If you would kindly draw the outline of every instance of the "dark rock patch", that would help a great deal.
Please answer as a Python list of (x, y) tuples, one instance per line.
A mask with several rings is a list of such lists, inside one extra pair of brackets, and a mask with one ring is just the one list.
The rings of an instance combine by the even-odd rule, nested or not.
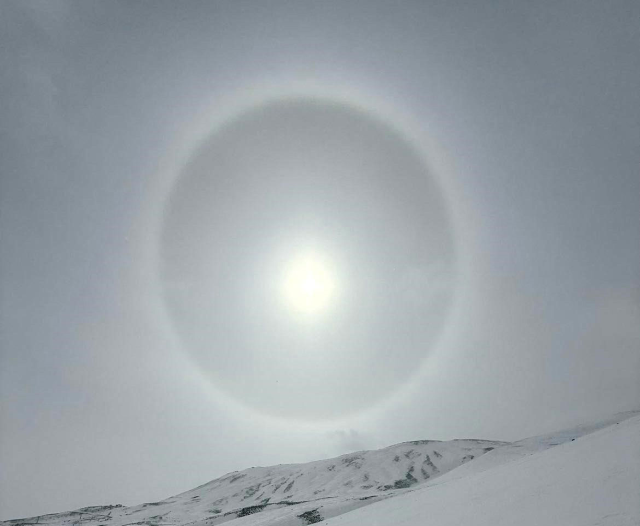
[(433, 473), (437, 473), (440, 471), (439, 470), (431, 460), (429, 455), (425, 455), (425, 460), (423, 461), (423, 465), (425, 464), (430, 467)]
[(242, 517), (261, 512), (265, 509), (266, 505), (257, 505), (245, 507), (240, 509), (237, 513), (237, 517)]
[(320, 514), (317, 508), (313, 510), (309, 510), (297, 516), (305, 521), (307, 525), (312, 524), (323, 521), (324, 519)]
[(261, 482), (251, 486), (245, 489), (245, 495), (244, 495), (242, 500), (244, 500), (251, 497), (257, 493), (261, 486)]
[(381, 490), (386, 491), (393, 489), (404, 489), (409, 487), (418, 482), (416, 478), (413, 475), (414, 468), (415, 467), (411, 466), (406, 474), (405, 478), (403, 479), (396, 480), (393, 485), (385, 485), (377, 488)]
[(346, 466), (350, 466), (354, 465), (356, 468), (360, 468), (361, 464), (362, 458), (358, 456), (352, 456), (350, 457), (346, 457), (342, 459), (342, 463), (346, 465)]

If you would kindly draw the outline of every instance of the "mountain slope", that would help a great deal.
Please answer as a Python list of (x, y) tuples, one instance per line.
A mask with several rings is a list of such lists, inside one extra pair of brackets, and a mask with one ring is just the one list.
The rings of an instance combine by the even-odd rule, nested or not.
[(404, 443), (373, 451), (364, 451), (309, 463), (250, 468), (240, 472), (234, 472), (189, 491), (162, 501), (129, 507), (115, 506), (94, 507), (19, 521), (7, 521), (5, 525), (34, 524), (56, 526), (133, 526), (168, 526), (188, 524), (213, 526), (258, 513), (263, 520), (269, 518), (280, 524), (286, 519), (297, 525), (306, 524), (321, 516), (313, 511), (322, 508), (322, 517), (334, 516), (388, 497), (408, 488), (433, 479), (498, 447), (503, 446), (503, 442), (480, 440), (456, 440), (445, 442), (424, 440)]
[(379, 526), (405, 526), (430, 523), (440, 526), (466, 524), (481, 526), (558, 524), (564, 525), (640, 525), (640, 412), (629, 412), (594, 423), (511, 443), (478, 440), (428, 441), (409, 442), (374, 451), (365, 451), (309, 463), (252, 468), (228, 474), (192, 490), (162, 501), (134, 506), (97, 506), (69, 512), (0, 523), (6, 526), (42, 525), (47, 526), (214, 526), (225, 523), (231, 526), (301, 526), (326, 520), (334, 526), (355, 526), (375, 524)]
[(556, 525), (569, 526), (640, 525), (640, 415), (632, 417), (556, 446), (523, 456), (481, 471), (447, 481), (442, 479), (411, 492), (335, 518), (330, 521), (333, 526), (356, 526), (374, 524), (378, 526), (404, 526), (427, 523), (448, 526), (471, 524), (478, 526), (525, 526)]
[(628, 411), (630, 412), (619, 413), (608, 418), (586, 423), (559, 431), (527, 438), (507, 444), (492, 451), (471, 463), (464, 464), (441, 477), (437, 482), (440, 483), (477, 473), (520, 458), (544, 451), (548, 449), (571, 441), (638, 415), (639, 411)]

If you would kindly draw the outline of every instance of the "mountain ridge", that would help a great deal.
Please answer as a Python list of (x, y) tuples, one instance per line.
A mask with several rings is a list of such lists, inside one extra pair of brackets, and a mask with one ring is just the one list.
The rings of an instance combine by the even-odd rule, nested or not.
[(296, 510), (300, 505), (325, 501), (323, 508), (336, 508), (336, 512), (361, 506), (438, 477), (465, 463), (508, 443), (500, 441), (476, 439), (456, 439), (451, 441), (425, 440), (407, 441), (376, 450), (364, 450), (306, 463), (284, 464), (263, 467), (259, 466), (231, 472), (194, 488), (160, 501), (131, 506), (114, 505), (90, 506), (67, 512), (50, 514), (26, 519), (5, 521), (4, 525), (41, 524), (103, 526), (126, 526), (130, 525), (155, 526), (202, 523), (212, 526), (255, 513), (286, 507)]
[(492, 473), (530, 458), (536, 459), (549, 450), (561, 446), (572, 446), (578, 440), (639, 416), (640, 411), (631, 411), (594, 422), (547, 434), (512, 442), (475, 439), (433, 440), (407, 441), (376, 450), (364, 450), (306, 463), (259, 466), (231, 472), (192, 489), (160, 501), (131, 506), (114, 505), (88, 506), (71, 511), (0, 522), (4, 526), (164, 526), (215, 526), (233, 521), (233, 526), (302, 526), (345, 515), (355, 510), (410, 493), (423, 494), (442, 486), (453, 487), (464, 486), (470, 478), (491, 477)]

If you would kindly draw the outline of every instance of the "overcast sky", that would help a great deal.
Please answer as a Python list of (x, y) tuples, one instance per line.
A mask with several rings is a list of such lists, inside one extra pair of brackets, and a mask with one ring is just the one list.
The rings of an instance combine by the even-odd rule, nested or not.
[[(479, 438), (513, 440), (634, 408), (640, 405), (640, 4), (636, 0), (607, 2), (305, 1), (170, 2), (4, 1), (0, 5), (0, 216), (1, 238), (0, 519), (63, 511), (88, 505), (155, 501), (248, 466), (307, 461), (414, 439)], [(315, 271), (312, 303), (296, 281), (302, 269)]]

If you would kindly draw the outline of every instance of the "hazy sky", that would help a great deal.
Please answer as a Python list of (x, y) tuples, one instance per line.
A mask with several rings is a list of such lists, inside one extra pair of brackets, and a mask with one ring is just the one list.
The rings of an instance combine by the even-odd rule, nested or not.
[(636, 2), (269, 1), (199, 2), (5, 2), (0, 3), (0, 202), (1, 250), (0, 518), (7, 519), (100, 504), (152, 502), (249, 466), (306, 461), (416, 439), (482, 438), (512, 440), (637, 407), (640, 401), (640, 3)]

